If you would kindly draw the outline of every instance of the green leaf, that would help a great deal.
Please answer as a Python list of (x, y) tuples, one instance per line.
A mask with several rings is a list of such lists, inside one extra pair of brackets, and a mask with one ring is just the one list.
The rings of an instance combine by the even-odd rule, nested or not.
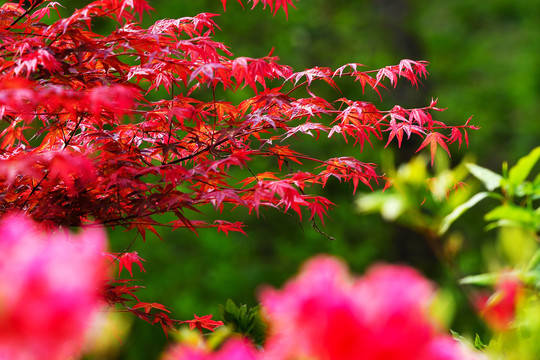
[(484, 216), (485, 220), (490, 221), (496, 221), (500, 224), (514, 225), (519, 224), (528, 228), (535, 230), (540, 226), (540, 214), (537, 214), (534, 210), (526, 208), (516, 206), (512, 205), (502, 205), (495, 208), (489, 212)]
[(540, 269), (540, 249), (538, 249), (534, 254), (531, 259), (527, 267), (526, 272), (531, 271), (536, 269)]
[(516, 195), (520, 197), (533, 196), (536, 194), (534, 193), (540, 193), (540, 187), (539, 187), (535, 189), (534, 184), (528, 181), (525, 181), (516, 186), (515, 192), (515, 196)]
[(465, 343), (465, 338), (457, 332), (452, 330), (453, 329), (449, 329), (450, 332), (454, 340), (464, 343)]
[(225, 309), (226, 311), (227, 312), (236, 317), (238, 317), (239, 313), (239, 310), (235, 303), (230, 299), (228, 299), (226, 303)]
[(527, 178), (537, 162), (540, 158), (540, 146), (534, 149), (527, 155), (523, 157), (518, 161), (516, 165), (511, 168), (510, 167), (508, 180), (510, 184), (514, 185), (514, 187), (520, 184), (527, 179)]
[(538, 173), (533, 181), (534, 187), (535, 189), (539, 189), (540, 187), (540, 172), (539, 175)]
[(482, 350), (486, 348), (487, 346), (481, 340), (479, 335), (477, 334), (476, 334), (474, 342), (474, 347), (478, 350)]
[(239, 306), (234, 303), (231, 299), (228, 299), (225, 306), (219, 304), (219, 309), (224, 322), (233, 332), (241, 334), (250, 338), (257, 344), (262, 344), (266, 337), (266, 326), (260, 314), (260, 305), (248, 308), (247, 304), (243, 304)]
[(489, 192), (481, 192), (476, 194), (464, 203), (458, 206), (448, 215), (442, 220), (439, 230), (439, 235), (445, 234), (451, 224), (456, 220), (466, 211), (475, 205), (482, 200), (489, 196)]
[(477, 165), (472, 163), (468, 163), (470, 164), (466, 164), (467, 167), (473, 176), (474, 176), (478, 179), (483, 183), (487, 190), (492, 191), (499, 187), (503, 178), (502, 176), (486, 168)]
[(239, 317), (240, 319), (241, 317), (241, 319), (246, 317), (247, 311), (247, 306), (248, 305), (244, 304), (240, 306)]
[(497, 281), (499, 274), (497, 273), (487, 273), (485, 274), (473, 275), (463, 278), (458, 282), (461, 284), (468, 284), (484, 286), (489, 285), (494, 285)]

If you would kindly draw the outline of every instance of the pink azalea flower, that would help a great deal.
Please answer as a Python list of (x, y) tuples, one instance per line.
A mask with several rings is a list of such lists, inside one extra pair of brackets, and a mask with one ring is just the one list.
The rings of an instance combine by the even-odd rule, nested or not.
[(305, 264), (297, 278), (287, 283), (282, 291), (267, 289), (263, 291), (260, 298), (267, 313), (271, 331), (271, 336), (267, 344), (265, 354), (266, 359), (308, 358), (319, 359), (325, 359), (332, 354), (339, 356), (344, 360), (351, 358), (367, 345), (364, 341), (364, 335), (368, 330), (361, 320), (364, 316), (363, 310), (357, 307), (351, 293), (353, 284), (353, 280), (349, 275), (344, 264), (329, 257), (318, 257)]
[(16, 360), (21, 359), (42, 359), (53, 360), (67, 359), (79, 353), (86, 330), (99, 305), (98, 292), (104, 278), (105, 270), (102, 253), (105, 249), (105, 233), (100, 229), (91, 229), (74, 236), (59, 232), (49, 236), (38, 231), (36, 224), (22, 216), (10, 216), (0, 221), (0, 358)]
[(350, 359), (377, 360), (387, 359), (398, 360), (448, 360), (481, 359), (480, 355), (466, 349), (448, 335), (442, 332), (429, 320), (426, 311), (434, 292), (432, 285), (413, 269), (402, 266), (379, 265), (371, 268), (363, 278), (352, 279), (343, 263), (333, 257), (321, 256), (311, 260), (303, 267), (298, 276), (287, 283), (283, 290), (265, 289), (260, 295), (270, 326), (270, 336), (262, 358), (272, 360), (303, 358), (317, 360), (346, 360)]
[(257, 352), (248, 341), (239, 339), (232, 339), (227, 341), (221, 349), (215, 352), (210, 352), (205, 349), (191, 347), (184, 345), (177, 345), (167, 352), (163, 358), (163, 360), (256, 360)]

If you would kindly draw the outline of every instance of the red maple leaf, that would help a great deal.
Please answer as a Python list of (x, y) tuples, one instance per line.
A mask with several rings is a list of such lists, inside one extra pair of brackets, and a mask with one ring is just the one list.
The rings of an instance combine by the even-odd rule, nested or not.
[(139, 257), (137, 252), (136, 251), (132, 252), (125, 252), (120, 254), (118, 253), (106, 253), (106, 256), (113, 261), (119, 261), (119, 276), (124, 266), (133, 278), (132, 267), (133, 263), (137, 264), (142, 272), (146, 272), (143, 266), (141, 261), (145, 261), (143, 258)]
[(211, 319), (213, 315), (211, 314), (200, 317), (198, 317), (195, 313), (194, 315), (194, 319), (192, 320), (188, 320), (180, 322), (183, 323), (188, 323), (191, 330), (197, 328), (201, 333), (202, 335), (202, 328), (209, 329), (207, 330), (214, 331), (215, 328), (219, 326), (223, 326), (223, 322), (222, 321), (218, 321), (212, 320)]
[(140, 302), (132, 307), (132, 309), (136, 309), (143, 308), (146, 314), (150, 313), (151, 309), (159, 309), (170, 313), (170, 311), (166, 309), (167, 308), (163, 305), (158, 303), (152, 303)]
[(242, 222), (236, 221), (238, 222), (230, 222), (222, 220), (215, 220), (213, 224), (217, 224), (217, 228), (218, 232), (223, 231), (227, 236), (229, 231), (234, 231), (244, 233), (242, 234), (247, 235), (243, 229), (241, 227), (245, 226)]
[(441, 134), (436, 132), (431, 132), (433, 133), (428, 134), (416, 152), (420, 151), (422, 149), (429, 144), (430, 145), (431, 159), (431, 165), (433, 166), (435, 154), (436, 153), (437, 145), (439, 145), (447, 152), (450, 157), (451, 155), (445, 141), (448, 138)]

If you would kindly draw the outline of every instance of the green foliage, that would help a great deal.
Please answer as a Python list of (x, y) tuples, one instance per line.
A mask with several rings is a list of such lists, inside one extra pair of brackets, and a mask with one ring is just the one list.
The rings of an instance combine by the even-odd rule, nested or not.
[(464, 285), (472, 285), (487, 286), (491, 286), (495, 285), (499, 277), (499, 273), (485, 273), (487, 274), (472, 275), (464, 277), (465, 278), (460, 279), (460, 283)]
[[(479, 333), (473, 341), (476, 348), (497, 356), (506, 355), (515, 347), (523, 359), (533, 359), (538, 346), (522, 339), (523, 334), (540, 338), (540, 320), (529, 315), (540, 311), (540, 303), (537, 296), (540, 283), (540, 252), (537, 233), (540, 227), (538, 203), (539, 196), (538, 178), (535, 169), (540, 157), (540, 148), (535, 148), (532, 152), (518, 160), (514, 166), (503, 165), (502, 175), (480, 166), (467, 159), (452, 169), (443, 163), (431, 173), (428, 169), (427, 160), (421, 156), (414, 158), (408, 163), (395, 168), (392, 161), (383, 162), (384, 170), (394, 181), (393, 186), (385, 191), (361, 195), (357, 201), (359, 210), (366, 212), (378, 212), (387, 220), (396, 222), (421, 234), (430, 245), (439, 260), (446, 265), (459, 280), (461, 291), (465, 291), (471, 304), (486, 320), (493, 332)], [(483, 263), (471, 268), (465, 260), (471, 258)], [(481, 213), (488, 226), (479, 226), (477, 215)], [(495, 292), (490, 297), (485, 294), (485, 288), (494, 288)], [(453, 331), (455, 339), (466, 342), (466, 338)], [(472, 235), (473, 228), (483, 229), (485, 233)], [(465, 304), (461, 304), (457, 314), (463, 313)], [(454, 184), (468, 183), (458, 189)], [(488, 345), (480, 339), (491, 338)]]
[(495, 334), (492, 339), (484, 350), (492, 359), (519, 360), (537, 360), (540, 353), (540, 303), (535, 296), (529, 295), (523, 299), (519, 305), (514, 322), (515, 326), (505, 331), (503, 331)]
[[(536, 182), (533, 189), (526, 185), (531, 183), (526, 181), (532, 170), (540, 158), (540, 147), (537, 147), (529, 154), (518, 161), (516, 165), (509, 170), (507, 183), (503, 182), (506, 190), (510, 196), (515, 193), (519, 196), (537, 195), (535, 197), (540, 197), (540, 183)], [(534, 179), (538, 181), (538, 176)]]
[[(437, 159), (437, 165), (432, 171), (427, 168), (428, 161), (423, 154), (412, 159), (407, 163), (395, 168), (393, 157), (387, 157), (383, 164), (383, 169), (392, 180), (392, 187), (382, 192), (364, 193), (357, 200), (357, 205), (360, 212), (365, 213), (379, 212), (383, 218), (389, 221), (395, 221), (421, 234), (430, 241), (436, 241), (445, 231), (439, 231), (445, 226), (445, 219), (452, 216), (457, 218), (455, 213), (459, 213), (460, 205), (469, 195), (471, 191), (471, 186), (464, 183), (467, 175), (466, 160), (454, 168), (449, 168), (448, 163), (439, 155)], [(476, 202), (482, 199), (484, 195), (480, 195), (470, 200)]]
[(266, 334), (266, 325), (263, 321), (261, 315), (261, 310), (260, 305), (248, 308), (246, 304), (242, 304), (241, 306), (238, 306), (229, 298), (224, 306), (220, 304), (219, 311), (225, 325), (231, 327), (232, 331), (240, 334), (251, 339), (256, 345), (263, 345)]
[(497, 189), (500, 185), (502, 178), (502, 176), (490, 170), (477, 165), (472, 163), (468, 163), (467, 167), (472, 174), (481, 181), (486, 188), (490, 191)]
[[(488, 191), (479, 192), (458, 207), (443, 220), (442, 234), (446, 231), (450, 225), (466, 211), (478, 206), (479, 202), (488, 198), (496, 199), (500, 204), (485, 212), (484, 219), (489, 223), (485, 231), (498, 229), (497, 243), (494, 247), (487, 244), (483, 244), (486, 265), (490, 271), (482, 274), (467, 276), (461, 279), (460, 284), (482, 287), (494, 287), (497, 291), (490, 296), (481, 312), (494, 327), (492, 338), (488, 345), (481, 341), (479, 335), (475, 338), (474, 345), (494, 358), (517, 359), (536, 359), (540, 350), (540, 302), (537, 294), (540, 289), (540, 248), (538, 244), (538, 231), (540, 227), (540, 212), (538, 207), (539, 191), (538, 175), (533, 173), (540, 157), (540, 146), (518, 160), (516, 164), (509, 168), (507, 163), (503, 164), (502, 174), (500, 175), (478, 165), (468, 164), (468, 168), (473, 176), (479, 180)], [(512, 288), (504, 285), (508, 279), (513, 279), (517, 287)], [(506, 322), (500, 322), (506, 317)]]
[[(500, 200), (501, 204), (485, 214), (485, 220), (493, 222), (487, 227), (489, 229), (501, 226), (517, 226), (534, 232), (540, 230), (540, 212), (538, 208), (534, 208), (534, 200), (540, 199), (540, 178), (537, 174), (534, 180), (527, 180), (533, 169), (540, 158), (540, 147), (536, 147), (530, 154), (521, 158), (509, 171), (505, 171), (509, 166), (505, 163), (503, 167), (503, 175), (496, 174), (490, 170), (474, 164), (468, 164), (467, 166), (472, 175), (482, 182), (489, 192), (480, 192), (476, 194), (467, 201), (459, 206), (442, 221), (439, 233), (445, 233), (451, 224), (456, 220), (467, 210), (478, 204), (482, 200), (489, 197)], [(501, 192), (494, 192), (498, 188)]]
[(481, 192), (476, 194), (469, 199), (464, 203), (458, 206), (449, 214), (442, 220), (438, 233), (443, 234), (447, 232), (451, 224), (456, 220), (466, 211), (478, 203), (482, 200), (488, 197), (489, 194), (486, 192)]
[(476, 334), (474, 342), (474, 345), (477, 350), (482, 350), (486, 348), (487, 346), (482, 341), (479, 335), (477, 334)]

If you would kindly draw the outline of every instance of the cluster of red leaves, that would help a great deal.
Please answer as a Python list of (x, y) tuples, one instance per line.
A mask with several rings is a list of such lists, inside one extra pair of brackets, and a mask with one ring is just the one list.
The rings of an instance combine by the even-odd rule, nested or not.
[[(188, 324), (191, 329), (197, 328), (201, 333), (203, 328), (213, 331), (215, 327), (223, 325), (221, 321), (211, 320), (212, 315), (207, 315), (199, 317), (194, 314), (194, 320), (179, 320), (171, 319), (169, 315), (170, 311), (162, 304), (153, 302), (151, 303), (141, 301), (135, 293), (145, 287), (138, 285), (132, 285), (134, 279), (129, 279), (111, 278), (101, 292), (101, 298), (110, 305), (113, 306), (118, 304), (122, 306), (124, 310), (151, 324), (159, 324), (167, 336), (168, 330), (175, 329), (175, 325), (184, 323)], [(137, 252), (126, 252), (120, 253), (106, 252), (104, 256), (113, 263), (117, 263), (119, 270), (119, 277), (124, 268), (128, 271), (131, 277), (133, 278), (132, 268), (135, 263), (142, 272), (146, 272), (141, 262), (146, 261), (140, 257)]]
[[(289, 5), (293, 7), (294, 7), (292, 0), (248, 0), (248, 2), (253, 2), (252, 9), (260, 2), (262, 3), (264, 8), (268, 5), (273, 13), (275, 15), (280, 8), (283, 8), (284, 12), (288, 17), (288, 7)], [(226, 10), (226, 6), (227, 0), (220, 0), (223, 4), (224, 10)], [(242, 6), (243, 8), (243, 4), (242, 0), (237, 0)]]
[[(135, 21), (151, 8), (145, 0), (96, 0), (67, 17), (43, 22), (45, 16), (54, 16), (58, 3), (47, 0), (25, 12), (17, 3), (5, 3), (0, 10), (0, 216), (16, 209), (49, 227), (82, 226), (95, 223), (136, 229), (144, 237), (147, 230), (156, 233), (156, 224), (190, 229), (214, 227), (221, 231), (243, 231), (241, 223), (221, 220), (209, 222), (191, 220), (189, 212), (211, 203), (220, 212), (226, 204), (258, 213), (261, 206), (295, 211), (300, 218), (306, 210), (311, 220), (323, 219), (332, 202), (323, 197), (307, 193), (310, 185), (325, 185), (330, 178), (351, 182), (355, 188), (361, 183), (370, 187), (382, 177), (375, 172), (375, 164), (361, 162), (352, 157), (320, 159), (299, 152), (280, 142), (300, 134), (327, 133), (329, 137), (339, 134), (360, 144), (396, 139), (400, 146), (404, 135), (424, 138), (421, 148), (429, 145), (433, 156), (436, 147), (465, 139), (472, 125), (450, 126), (433, 119), (430, 112), (438, 110), (435, 101), (425, 108), (380, 110), (371, 103), (343, 98), (332, 103), (316, 95), (311, 85), (319, 80), (337, 88), (336, 78), (349, 77), (378, 92), (386, 80), (394, 86), (401, 77), (414, 85), (427, 74), (425, 62), (408, 60), (377, 70), (360, 71), (360, 64), (347, 64), (335, 70), (317, 67), (296, 72), (271, 54), (263, 58), (233, 57), (225, 45), (210, 37), (217, 27), (212, 14), (204, 13), (191, 17), (158, 20), (148, 28), (141, 28)], [(138, 288), (125, 279), (105, 291), (111, 303), (123, 303)], [(150, 309), (165, 309), (140, 302), (130, 309), (143, 319), (169, 326), (165, 311), (149, 318)], [(253, 95), (236, 104), (218, 98), (218, 93), (249, 88)], [(117, 30), (105, 35), (94, 33), (92, 23), (102, 17), (118, 22)], [(249, 164), (262, 158), (275, 158), (277, 170), (255, 174)], [(291, 0), (253, 0), (253, 7), (259, 2), (275, 11), (293, 4)], [(169, 98), (152, 101), (146, 94), (161, 87), (167, 90)], [(172, 213), (177, 219), (169, 224), (161, 224), (154, 215)], [(140, 263), (124, 254), (116, 259), (130, 271), (132, 262)], [(306, 90), (307, 97), (293, 96)]]
[[(369, 185), (379, 179), (373, 165), (350, 158), (316, 159), (277, 143), (300, 133), (309, 134), (327, 132), (329, 137), (339, 133), (346, 139), (352, 138), (362, 146), (367, 141), (396, 138), (400, 146), (404, 136), (418, 135), (424, 138), (421, 148), (430, 144), (433, 153), (435, 148), (462, 139), (470, 125), (451, 127), (433, 119), (429, 111), (438, 109), (433, 102), (425, 108), (407, 109), (397, 106), (387, 111), (380, 110), (370, 103), (342, 98), (335, 105), (311, 92), (312, 81), (324, 81), (337, 88), (334, 78), (348, 76), (378, 91), (386, 78), (394, 85), (401, 76), (416, 85), (419, 77), (426, 75), (425, 62), (406, 60), (379, 70), (359, 71), (359, 64), (348, 64), (334, 71), (327, 68), (316, 68), (295, 72), (272, 55), (259, 59), (233, 58), (225, 46), (210, 37), (216, 27), (213, 15), (205, 13), (189, 18), (159, 20), (147, 29), (140, 28), (132, 19), (150, 9), (145, 1), (99, 0), (47, 26), (40, 21), (56, 3), (51, 3), (15, 24), (9, 25), (23, 10), (10, 3), (1, 7), (0, 114), (2, 120), (0, 156), (1, 211), (22, 210), (37, 220), (65, 226), (79, 226), (91, 219), (108, 226), (122, 225), (137, 228), (144, 236), (145, 230), (155, 231), (153, 215), (168, 212), (178, 216), (172, 226), (191, 228), (211, 226), (227, 231), (242, 231), (238, 224), (192, 222), (183, 212), (210, 203), (220, 210), (226, 202), (258, 211), (261, 206), (292, 209), (300, 215), (302, 207), (321, 218), (330, 203), (325, 199), (304, 193), (305, 185), (324, 184), (331, 178)], [(249, 182), (231, 177), (231, 167), (241, 168), (261, 157), (274, 157), (280, 169), (283, 163), (318, 164), (320, 171), (295, 171), (254, 174)], [(215, 95), (219, 85), (228, 92), (249, 86), (254, 95), (238, 104), (216, 99)], [(105, 36), (91, 32), (91, 22), (100, 16), (118, 20), (119, 29)], [(162, 86), (172, 94), (170, 98), (151, 102), (143, 95)], [(197, 98), (206, 88), (214, 94), (214, 101), (202, 101)], [(294, 98), (293, 93), (301, 88), (308, 89), (308, 98)], [(276, 10), (288, 2), (262, 1)], [(322, 115), (333, 115), (332, 124), (324, 122)], [(438, 132), (449, 129), (449, 136)]]

